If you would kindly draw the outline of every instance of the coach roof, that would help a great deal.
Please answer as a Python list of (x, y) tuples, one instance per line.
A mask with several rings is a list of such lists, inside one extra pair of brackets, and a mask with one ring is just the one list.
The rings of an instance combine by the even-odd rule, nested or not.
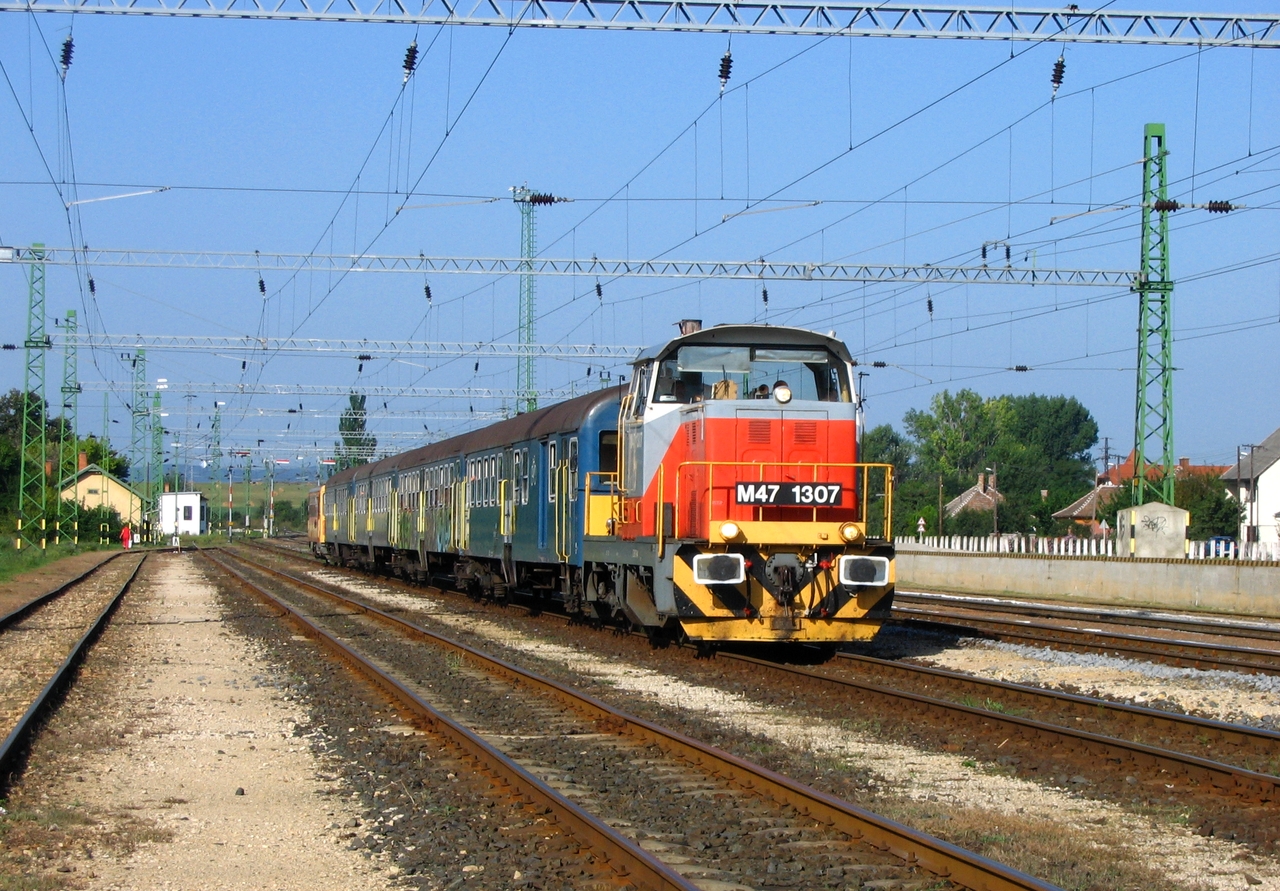
[(362, 480), (373, 476), (497, 448), (514, 443), (533, 440), (556, 433), (570, 432), (579, 429), (586, 417), (599, 407), (619, 403), (623, 387), (614, 387), (590, 393), (444, 440), (374, 462), (343, 471), (330, 478), (329, 483), (335, 485), (350, 480)]
[(673, 354), (680, 347), (690, 345), (749, 346), (824, 346), (842, 361), (851, 362), (852, 358), (846, 346), (835, 337), (800, 328), (737, 324), (725, 324), (707, 328), (675, 338), (661, 345), (650, 347), (642, 351), (632, 363), (637, 364)]

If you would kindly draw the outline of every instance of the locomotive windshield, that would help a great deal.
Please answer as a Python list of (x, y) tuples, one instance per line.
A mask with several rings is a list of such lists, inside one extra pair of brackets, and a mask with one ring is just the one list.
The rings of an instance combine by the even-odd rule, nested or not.
[(798, 400), (852, 402), (852, 394), (842, 361), (822, 347), (768, 347), (701, 345), (690, 345), (679, 348), (675, 356), (664, 360), (659, 364), (654, 394), (655, 401), (685, 403), (705, 400), (767, 398), (778, 384), (786, 384)]

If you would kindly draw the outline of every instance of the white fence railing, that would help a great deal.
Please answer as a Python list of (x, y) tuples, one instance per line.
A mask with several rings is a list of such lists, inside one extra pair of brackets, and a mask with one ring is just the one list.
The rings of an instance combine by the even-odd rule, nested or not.
[[(981, 536), (919, 536), (914, 539), (900, 539), (895, 543), (899, 551), (912, 552), (945, 551), (971, 553), (1000, 553), (1079, 557), (1102, 557), (1125, 556), (1122, 550), (1118, 555), (1115, 538), (1071, 537), (1046, 537), (1011, 534)], [(1188, 545), (1187, 558), (1193, 560), (1280, 561), (1280, 546), (1275, 543), (1206, 541), (1190, 541)]]

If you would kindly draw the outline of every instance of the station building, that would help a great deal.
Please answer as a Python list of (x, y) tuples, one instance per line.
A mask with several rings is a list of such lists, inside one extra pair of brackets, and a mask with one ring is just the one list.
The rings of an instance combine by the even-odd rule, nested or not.
[(140, 528), (143, 509), (143, 498), (126, 483), (95, 464), (86, 463), (82, 454), (81, 465), (74, 476), (64, 481), (60, 496), (64, 500), (74, 500), (89, 510), (100, 507), (114, 509), (123, 521), (136, 529)]
[(182, 492), (164, 492), (159, 497), (159, 527), (161, 536), (185, 535), (189, 536), (209, 534), (209, 504), (205, 496), (196, 490)]

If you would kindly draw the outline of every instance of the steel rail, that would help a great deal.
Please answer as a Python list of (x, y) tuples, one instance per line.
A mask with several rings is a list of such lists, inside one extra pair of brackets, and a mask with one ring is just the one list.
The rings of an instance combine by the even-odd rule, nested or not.
[(246, 565), (386, 623), (418, 639), (449, 649), (510, 683), (523, 685), (566, 705), (588, 719), (659, 747), (673, 756), (747, 790), (753, 790), (848, 835), (967, 888), (994, 891), (998, 889), (1049, 891), (1055, 886), (871, 812), (698, 741), (620, 711), (599, 700), (390, 614), (239, 554), (228, 555)]
[(939, 668), (891, 661), (852, 653), (838, 653), (837, 660), (851, 663), (860, 676), (869, 674), (888, 679), (895, 678), (928, 679), (946, 686), (948, 690), (967, 695), (973, 694), (1008, 704), (1009, 700), (1046, 706), (1072, 717), (1093, 718), (1102, 710), (1122, 715), (1135, 724), (1163, 733), (1171, 732), (1203, 739), (1206, 746), (1227, 747), (1273, 756), (1280, 752), (1280, 732), (1257, 728), (1189, 715), (1009, 682), (984, 678)]
[[(1157, 730), (1197, 735), (1214, 743), (1260, 754), (1271, 754), (1280, 750), (1280, 732), (1123, 703), (975, 676), (933, 667), (902, 663), (851, 653), (838, 653), (836, 658), (856, 663), (859, 671), (902, 677), (919, 676), (931, 678), (967, 693), (975, 693), (991, 699), (991, 694), (1018, 697), (1026, 701), (1037, 701), (1082, 717), (1094, 717), (1100, 708), (1126, 716), (1135, 722)], [(731, 661), (740, 658), (754, 665), (803, 673), (805, 677), (833, 681), (844, 687), (848, 682), (833, 676), (721, 651), (718, 656)], [(309, 559), (309, 552), (290, 550), (254, 542), (253, 546), (301, 560)], [(387, 579), (398, 586), (404, 584), (393, 579)], [(981, 709), (984, 714), (991, 713), (989, 709)]]
[(1159, 766), (1172, 776), (1209, 784), (1216, 790), (1252, 802), (1280, 802), (1280, 778), (1193, 755), (1171, 751), (1148, 745), (1024, 718), (857, 680), (835, 677), (796, 666), (784, 665), (739, 654), (722, 653), (718, 656), (774, 671), (803, 678), (805, 682), (830, 687), (845, 693), (853, 691), (880, 699), (900, 713), (903, 706), (908, 706), (925, 715), (957, 714), (971, 720), (1003, 725), (1008, 733), (1027, 739), (1069, 744), (1086, 748), (1102, 757), (1130, 764)]
[(1028, 7), (931, 3), (860, 2), (851, 0), (539, 0), (500, 4), (491, 0), (391, 0), (130, 0), (3, 0), (0, 11), (311, 21), (483, 26), (487, 27), (706, 33), (1071, 42), (1144, 45), (1274, 47), (1280, 44), (1280, 17), (1265, 13), (1232, 13), (1090, 10), (1075, 6)]
[[(1018, 696), (1026, 700), (1036, 700), (1083, 717), (1095, 716), (1099, 707), (1123, 715), (1148, 727), (1185, 734), (1193, 733), (1220, 744), (1263, 755), (1280, 751), (1280, 732), (1251, 727), (1056, 691), (982, 678), (932, 667), (905, 664), (849, 653), (839, 653), (837, 658), (857, 663), (861, 669), (868, 669), (882, 675), (926, 676), (956, 687), (962, 687), (989, 698), (989, 694)], [(892, 693), (888, 688), (722, 651), (718, 657), (795, 675), (832, 685), (839, 690), (857, 689)], [(1149, 748), (1138, 753), (1136, 760), (1147, 763), (1145, 756), (1167, 754), (1174, 756), (1171, 765), (1180, 772), (1188, 766), (1178, 759), (1198, 757), (1187, 753), (1181, 753), (1045, 722), (1030, 722), (1057, 729), (1083, 740), (1109, 740), (1118, 744)], [(1231, 778), (1235, 788), (1243, 790), (1246, 798), (1253, 801), (1253, 782), (1271, 780), (1274, 797), (1280, 778), (1208, 759), (1197, 759), (1208, 765), (1220, 765), (1219, 780)], [(956, 708), (985, 716), (1007, 717), (1001, 713), (956, 703)], [(293, 559), (306, 559), (302, 552), (286, 552)], [(1227, 784), (1209, 778), (1214, 788), (1227, 788)], [(278, 552), (282, 549), (255, 543), (257, 547)], [(952, 703), (932, 697), (924, 698), (948, 706)], [(1204, 765), (1194, 762), (1192, 770), (1199, 771)]]
[(22, 619), (41, 606), (58, 597), (72, 587), (83, 581), (96, 572), (108, 563), (124, 555), (126, 551), (121, 551), (107, 557), (99, 563), (66, 582), (1, 616), (0, 617), (0, 630)]
[(992, 610), (999, 613), (1026, 615), (1042, 618), (1059, 618), (1156, 628), (1164, 630), (1182, 630), (1201, 634), (1261, 640), (1280, 640), (1280, 623), (1269, 625), (1248, 622), (1199, 620), (1192, 617), (1164, 613), (1158, 614), (1130, 609), (1108, 610), (1039, 602), (1016, 601), (987, 597), (973, 597), (925, 592), (904, 592), (898, 589), (895, 593), (895, 603), (942, 604), (963, 609)]
[(632, 841), (545, 784), (482, 738), (435, 709), (402, 682), (331, 635), (292, 606), (279, 599), (209, 551), (201, 549), (202, 556), (234, 578), (266, 603), (278, 609), (302, 632), (370, 682), (457, 750), (482, 771), (495, 775), (519, 794), (548, 807), (568, 834), (581, 839), (608, 859), (611, 868), (623, 878), (633, 881), (640, 887), (657, 891), (696, 891), (697, 887)]
[(892, 620), (901, 624), (927, 626), (948, 631), (966, 627), (1001, 640), (1023, 641), (1041, 647), (1050, 644), (1075, 651), (1124, 654), (1181, 666), (1248, 673), (1280, 674), (1280, 651), (1141, 636), (1090, 629), (1073, 629), (1025, 621), (978, 618), (941, 611), (893, 607)]
[(105, 627), (134, 581), (147, 557), (145, 552), (116, 594), (104, 608), (94, 622), (67, 656), (0, 745), (0, 794), (7, 793), (12, 777), (19, 771), (18, 762), (32, 736), (39, 721), (53, 706), (57, 697), (70, 683), (75, 670)]

